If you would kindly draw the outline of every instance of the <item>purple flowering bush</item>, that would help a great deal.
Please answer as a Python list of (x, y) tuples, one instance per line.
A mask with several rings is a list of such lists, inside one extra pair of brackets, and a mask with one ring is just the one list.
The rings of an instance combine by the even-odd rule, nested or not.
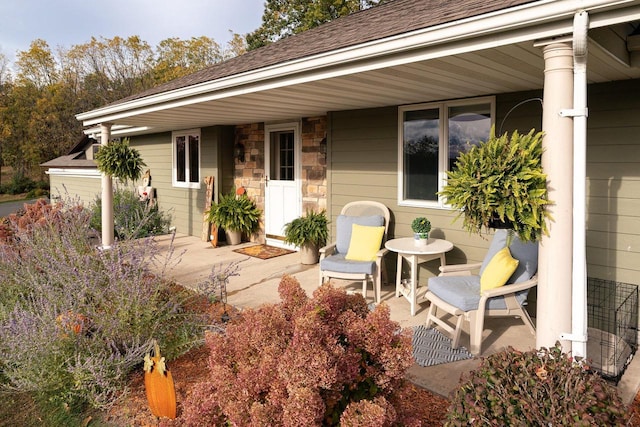
[(203, 319), (183, 308), (189, 295), (178, 290), (156, 273), (171, 263), (171, 259), (161, 255), (153, 240), (121, 241), (108, 251), (99, 250), (91, 244), (89, 221), (91, 212), (75, 204), (59, 203), (55, 205), (42, 204), (27, 208), (25, 215), (13, 217), (4, 223), (10, 237), (0, 242), (0, 281), (2, 288), (0, 295), (0, 392), (24, 392), (36, 394), (63, 407), (75, 408), (87, 404), (99, 409), (109, 408), (125, 391), (128, 374), (134, 366), (139, 365), (154, 338), (160, 342), (168, 358), (175, 357), (197, 342), (203, 331)]
[(247, 310), (227, 327), (226, 334), (207, 334), (207, 344), (210, 350), (210, 375), (196, 389), (185, 403), (182, 418), (186, 425), (289, 426), (339, 425), (354, 426), (406, 426), (419, 425), (419, 420), (401, 401), (409, 385), (405, 379), (405, 372), (413, 362), (410, 331), (401, 329), (397, 323), (390, 320), (389, 307), (383, 304), (370, 311), (361, 295), (350, 295), (327, 284), (317, 289), (310, 299), (293, 277), (284, 276), (279, 286), (280, 303)]

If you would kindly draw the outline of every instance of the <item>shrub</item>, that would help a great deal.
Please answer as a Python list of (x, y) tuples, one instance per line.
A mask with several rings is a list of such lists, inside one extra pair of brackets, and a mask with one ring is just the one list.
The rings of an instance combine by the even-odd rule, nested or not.
[(0, 188), (0, 192), (2, 193), (14, 195), (28, 192), (36, 188), (37, 184), (30, 178), (25, 175), (21, 172), (16, 172), (12, 177), (9, 183), (5, 184)]
[[(117, 187), (114, 196), (114, 233), (116, 238), (121, 239), (134, 239), (147, 237), (155, 235), (167, 233), (171, 220), (170, 216), (159, 210), (157, 205), (151, 205), (145, 201), (140, 201), (138, 196), (133, 190)], [(101, 232), (102, 226), (101, 220), (102, 201), (99, 195), (91, 207), (92, 212), (91, 227)]]
[(446, 426), (479, 425), (512, 425), (516, 426), (543, 425), (618, 425), (622, 426), (626, 424), (625, 408), (613, 387), (596, 374), (590, 371), (587, 365), (576, 362), (563, 351), (557, 342), (555, 347), (521, 352), (511, 348), (484, 358), (479, 367), (462, 378), (460, 387), (456, 390), (447, 414)]
[(410, 331), (406, 331), (390, 320), (388, 306), (383, 304), (370, 312), (362, 296), (347, 294), (326, 284), (316, 290), (312, 298), (308, 297), (294, 278), (284, 276), (279, 286), (280, 303), (247, 310), (227, 327), (226, 335), (208, 334), (207, 341), (210, 351), (210, 375), (186, 401), (182, 418), (187, 425), (270, 425), (371, 425), (363, 411), (376, 416), (376, 426), (419, 425), (419, 420), (401, 402), (401, 397), (408, 384), (404, 378), (406, 370), (413, 362)]
[(4, 224), (12, 237), (0, 246), (0, 281), (2, 288), (0, 295), (0, 392), (28, 392), (60, 408), (81, 408), (86, 404), (99, 408), (109, 408), (125, 390), (127, 376), (133, 367), (139, 365), (155, 338), (160, 342), (168, 358), (175, 357), (197, 342), (203, 331), (204, 319), (183, 309), (192, 294), (183, 292), (157, 274), (171, 263), (171, 259), (160, 256), (159, 246), (150, 239), (120, 242), (107, 251), (101, 251), (92, 246), (88, 237), (90, 212), (80, 206), (61, 203), (50, 205), (39, 202), (26, 208), (24, 215), (11, 217)]

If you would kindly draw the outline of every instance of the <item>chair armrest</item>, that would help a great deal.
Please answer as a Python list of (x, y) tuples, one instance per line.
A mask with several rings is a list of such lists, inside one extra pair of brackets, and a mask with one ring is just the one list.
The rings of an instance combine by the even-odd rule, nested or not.
[(537, 276), (534, 276), (533, 278), (524, 282), (502, 286), (494, 289), (490, 289), (482, 292), (481, 297), (486, 299), (505, 295), (514, 293), (531, 288), (537, 285)]
[(336, 247), (336, 243), (332, 243), (332, 244), (327, 245), (319, 249), (320, 259), (322, 259), (335, 253)]
[(386, 248), (382, 248), (376, 253), (376, 257), (379, 259), (381, 259), (384, 255), (388, 253), (390, 251)]
[(483, 263), (469, 263), (465, 264), (444, 265), (439, 267), (440, 273), (441, 276), (462, 275), (471, 275), (472, 270), (479, 269)]

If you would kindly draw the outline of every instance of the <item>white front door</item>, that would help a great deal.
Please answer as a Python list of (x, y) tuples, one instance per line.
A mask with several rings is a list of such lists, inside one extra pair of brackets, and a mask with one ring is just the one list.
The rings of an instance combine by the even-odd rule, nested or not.
[(300, 165), (300, 152), (299, 131), (300, 127), (298, 123), (286, 123), (288, 124), (270, 125), (265, 126), (265, 230), (267, 244), (278, 246), (285, 246), (283, 232), (285, 224), (300, 216), (301, 206)]

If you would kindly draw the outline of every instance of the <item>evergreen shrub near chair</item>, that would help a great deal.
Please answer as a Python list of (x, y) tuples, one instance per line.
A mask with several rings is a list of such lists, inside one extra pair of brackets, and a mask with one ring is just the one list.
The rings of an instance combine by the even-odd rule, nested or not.
[(626, 422), (625, 408), (614, 387), (588, 368), (588, 364), (580, 364), (563, 351), (557, 342), (554, 347), (523, 352), (510, 348), (482, 359), (480, 366), (462, 377), (460, 387), (455, 391), (447, 416), (446, 426), (490, 425), (511, 426), (569, 426), (625, 426)]
[(226, 335), (208, 334), (207, 343), (210, 350), (210, 374), (185, 402), (182, 420), (189, 426), (216, 425), (308, 426), (319, 425), (416, 426), (421, 424), (401, 398), (409, 386), (404, 374), (413, 362), (410, 331), (402, 330), (398, 324), (390, 320), (389, 308), (384, 303), (371, 312), (361, 295), (350, 295), (326, 283), (308, 297), (294, 278), (285, 276), (278, 287), (282, 302), (243, 311), (242, 316), (227, 326)]

